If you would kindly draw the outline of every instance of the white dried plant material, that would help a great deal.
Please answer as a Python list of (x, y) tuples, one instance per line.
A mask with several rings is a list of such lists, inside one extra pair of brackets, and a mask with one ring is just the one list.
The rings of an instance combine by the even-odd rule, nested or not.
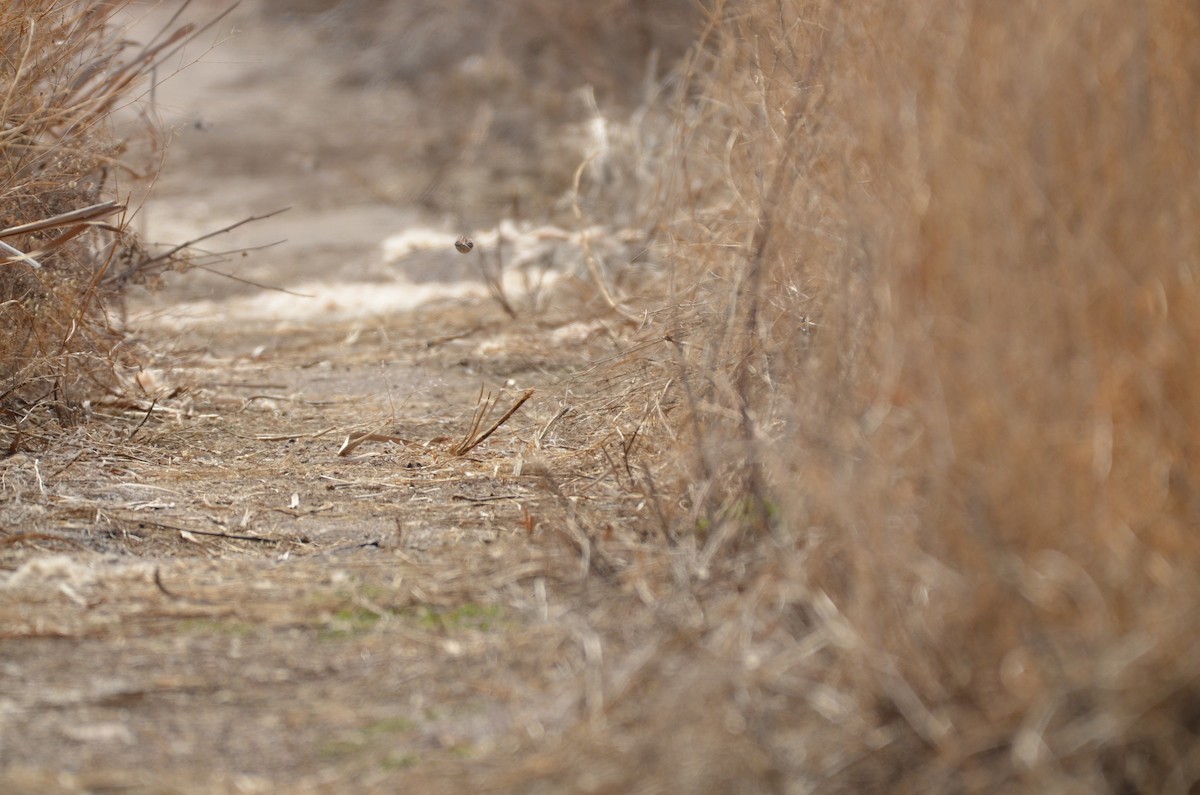
[(556, 345), (572, 345), (584, 343), (597, 332), (603, 329), (603, 324), (598, 321), (589, 322), (575, 321), (552, 331), (550, 337), (552, 343)]
[(494, 339), (488, 339), (481, 342), (475, 347), (475, 355), (483, 357), (494, 357), (512, 351), (514, 348), (515, 335), (507, 335)]
[(382, 242), (382, 253), (384, 262), (389, 264), (413, 254), (431, 250), (447, 249), (455, 244), (455, 234), (422, 227), (416, 227), (390, 236)]
[[(283, 333), (287, 324), (304, 325), (319, 321), (363, 320), (411, 309), (431, 301), (487, 295), (486, 287), (474, 271), (466, 281), (415, 283), (401, 280), (394, 284), (306, 282), (292, 287), (292, 293), (273, 292), (234, 296), (217, 300), (207, 299), (176, 303), (168, 317), (152, 311), (129, 322), (176, 331), (202, 324), (214, 316), (255, 318), (258, 323), (276, 324), (271, 333)], [(590, 227), (583, 232), (545, 225), (535, 226), (504, 220), (498, 227), (466, 235), (474, 244), (471, 256), (494, 256), (498, 249), (503, 259), (502, 285), (507, 295), (521, 295), (532, 288), (544, 291), (565, 274), (582, 267), (582, 235), (588, 235), (592, 246), (616, 263), (630, 246), (632, 231)], [(422, 252), (458, 259), (454, 246), (458, 234), (426, 228), (412, 228), (387, 238), (380, 244), (384, 265), (395, 265), (411, 254)], [(171, 387), (170, 375), (149, 370), (141, 383), (132, 375), (129, 382), (141, 392)]]
[(219, 300), (205, 299), (175, 304), (169, 316), (151, 313), (132, 319), (142, 327), (148, 326), (171, 330), (179, 330), (206, 324), (212, 317), (255, 318), (258, 324), (277, 324), (265, 328), (266, 333), (281, 334), (310, 323), (369, 319), (411, 309), (431, 301), (485, 295), (484, 285), (465, 282), (417, 284), (402, 282), (394, 284), (361, 283), (331, 284), (324, 282), (308, 282), (298, 286), (296, 291), (312, 294), (315, 298), (277, 293), (237, 296)]
[(62, 730), (63, 735), (68, 739), (81, 743), (92, 744), (127, 745), (134, 745), (135, 738), (128, 725), (119, 721), (106, 721), (102, 722), (84, 723), (66, 726)]
[(8, 254), (12, 255), (10, 259), (5, 260), (2, 264), (7, 265), (22, 263), (27, 264), (34, 269), (42, 269), (41, 263), (30, 255), (24, 253), (18, 249), (3, 241), (0, 241), (0, 250)]
[(0, 582), (0, 587), (7, 589), (27, 591), (58, 591), (63, 584), (75, 590), (95, 585), (98, 579), (93, 567), (66, 555), (51, 555), (28, 560)]
[(134, 381), (140, 390), (146, 395), (165, 393), (168, 389), (167, 385), (169, 381), (167, 374), (161, 368), (141, 367), (134, 376)]
[(421, 227), (407, 229), (384, 239), (381, 244), (382, 258), (385, 264), (392, 264), (413, 254), (430, 251), (448, 251), (452, 248), (462, 251), (461, 243), (467, 243), (466, 250), (494, 251), (499, 247), (503, 248), (506, 266), (518, 267), (544, 258), (546, 252), (553, 249), (554, 244), (581, 247), (584, 234), (592, 241), (611, 240), (615, 243), (628, 243), (629, 230), (612, 230), (603, 226), (592, 226), (582, 231), (550, 225), (535, 225), (504, 219), (495, 227), (458, 235), (450, 232)]

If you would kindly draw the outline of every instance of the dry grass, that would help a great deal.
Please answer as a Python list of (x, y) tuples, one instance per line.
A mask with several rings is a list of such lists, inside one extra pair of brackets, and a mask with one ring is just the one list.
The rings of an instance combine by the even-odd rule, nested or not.
[[(81, 402), (113, 390), (118, 383), (116, 350), (122, 338), (114, 313), (120, 309), (119, 293), (126, 284), (142, 281), (175, 264), (171, 258), (149, 256), (124, 226), (130, 214), (119, 201), (134, 181), (153, 178), (155, 169), (125, 161), (126, 142), (112, 136), (110, 118), (142, 89), (142, 78), (171, 54), (194, 32), (188, 27), (163, 32), (143, 47), (124, 41), (114, 18), (124, 3), (83, 1), (67, 3), (24, 0), (6, 4), (0, 15), (0, 219), (5, 249), (0, 267), (0, 321), (8, 330), (0, 343), (0, 407), (20, 424), (39, 408), (51, 408), (59, 422), (73, 419)], [(19, 447), (20, 432), (10, 441)]]
[[(730, 613), (713, 609), (702, 644), (723, 647), (705, 691), (739, 713), (769, 763), (746, 790), (1037, 791), (1193, 791), (1200, 776), (1200, 666), (1195, 632), (1200, 404), (1195, 367), (1200, 346), (1198, 94), (1200, 14), (1183, 3), (925, 4), (920, 7), (785, 1), (717, 4), (708, 53), (691, 67), (703, 97), (686, 120), (674, 251), (679, 299), (701, 305), (701, 327), (685, 342), (692, 436), (690, 519), (703, 544), (695, 562), (727, 588), (748, 592)], [(687, 698), (662, 693), (648, 710), (666, 712)]]
[[(917, 791), (1194, 792), (1200, 778), (1197, 517), (1199, 255), (1198, 12), (1183, 4), (1157, 1), (1137, 10), (1116, 2), (901, 7), (784, 1), (716, 4), (684, 93), (677, 161), (656, 187), (680, 212), (663, 233), (673, 266), (657, 354), (588, 382), (598, 396), (615, 383), (657, 385), (595, 406), (593, 435), (619, 417), (654, 416), (638, 466), (654, 479), (625, 482), (670, 508), (662, 555), (629, 554), (616, 579), (640, 598), (610, 597), (588, 615), (610, 658), (603, 708), (588, 714), (561, 743), (484, 782), (502, 791), (691, 792)], [(672, 373), (671, 343), (682, 366)]]
[[(1153, 0), (1137, 8), (1111, 0), (1009, 3), (839, 4), (829, 0), (716, 0), (677, 88), (674, 153), (668, 156), (651, 106), (632, 111), (615, 184), (590, 171), (573, 198), (583, 224), (634, 208), (657, 233), (669, 273), (595, 267), (610, 296), (562, 290), (535, 320), (477, 319), (413, 313), (411, 366), (448, 371), (464, 362), (483, 377), (560, 376), (584, 350), (597, 364), (547, 388), (485, 441), (468, 402), (447, 431), (444, 396), (431, 397), (419, 429), (361, 422), (360, 406), (340, 403), (338, 433), (400, 474), (379, 478), (348, 454), (327, 465), (331, 491), (366, 501), (343, 514), (376, 532), (392, 518), (403, 546), (407, 516), (483, 533), (509, 527), (489, 550), (452, 551), (449, 532), (428, 549), (406, 547), (370, 570), (367, 611), (395, 622), (360, 644), (383, 658), (402, 648), (408, 608), (504, 604), (517, 622), (499, 636), (475, 637), (462, 664), (446, 648), (411, 661), (445, 699), (471, 687), (522, 718), (486, 736), (495, 752), (403, 771), (339, 767), (344, 780), (413, 782), (428, 791), (599, 792), (1193, 792), (1200, 777), (1197, 492), (1200, 396), (1192, 370), (1200, 351), (1199, 214), (1200, 11), (1184, 3)], [(504, 110), (536, 87), (538, 61), (466, 37), (483, 57), (511, 57), (522, 74), (501, 85), (459, 73), (461, 138), (436, 155), (469, 171), (433, 175), (462, 184), (439, 195), (460, 211), (491, 157), (543, 135)], [(298, 462), (320, 461), (331, 405), (304, 403), (304, 430), (299, 452), (273, 448), (271, 494), (285, 499)], [(225, 521), (247, 523), (255, 496), (238, 491), (266, 466), (225, 434), (213, 493), (234, 492)], [(137, 579), (146, 595), (207, 597), (202, 577), (167, 567), (167, 583)], [(159, 444), (163, 463), (192, 449), (183, 431), (145, 429), (138, 441)], [(300, 620), (285, 588), (263, 608), (281, 627)], [(574, 167), (534, 179), (569, 196)], [(314, 353), (296, 350), (273, 377), (293, 377)], [(356, 681), (329, 702), (373, 706)], [(45, 489), (37, 462), (19, 472), (27, 493)], [(168, 468), (157, 460), (131, 465), (130, 484)], [(54, 475), (107, 463), (56, 459)], [(563, 123), (540, 99), (519, 109)], [(404, 709), (399, 682), (379, 711)], [(583, 341), (554, 337), (578, 319)], [(239, 540), (231, 533), (213, 558), (232, 556)], [(404, 561), (404, 589), (383, 575)], [(219, 413), (187, 433), (216, 433)], [(413, 494), (425, 501), (402, 505), (379, 495)], [(333, 13), (343, 6), (315, 1), (305, 12)], [(451, 18), (428, 12), (428, 34)], [(613, 307), (646, 320), (636, 331)], [(422, 338), (434, 318), (448, 334)], [(364, 347), (358, 366), (382, 355)]]

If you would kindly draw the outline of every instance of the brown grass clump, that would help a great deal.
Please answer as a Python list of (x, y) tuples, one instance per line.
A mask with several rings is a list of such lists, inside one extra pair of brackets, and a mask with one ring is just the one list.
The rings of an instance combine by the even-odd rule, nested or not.
[(122, 337), (110, 318), (121, 286), (164, 268), (166, 261), (145, 256), (124, 226), (124, 207), (113, 199), (130, 180), (145, 177), (122, 160), (126, 147), (111, 134), (109, 117), (131, 99), (142, 77), (190, 33), (186, 28), (140, 48), (120, 39), (121, 29), (113, 20), (125, 3), (22, 0), (0, 8), (0, 243), (0, 322), (6, 330), (0, 341), (0, 408), (14, 417), (25, 417), (36, 406), (52, 406), (59, 420), (69, 419), (80, 400), (113, 386), (111, 353)]
[(743, 635), (725, 648), (748, 666), (728, 675), (749, 701), (776, 775), (826, 791), (1193, 791), (1200, 776), (1200, 650), (1197, 639), (1200, 482), (1200, 272), (1200, 88), (1200, 12), (1191, 4), (1158, 0), (1137, 7), (1119, 2), (865, 4), (758, 0), (715, 4), (708, 51), (691, 70), (705, 98), (691, 113), (678, 191), (685, 217), (674, 226), (677, 298), (699, 309), (702, 327), (685, 342), (695, 456), (688, 472), (701, 571), (723, 572), (751, 592), (740, 609)]

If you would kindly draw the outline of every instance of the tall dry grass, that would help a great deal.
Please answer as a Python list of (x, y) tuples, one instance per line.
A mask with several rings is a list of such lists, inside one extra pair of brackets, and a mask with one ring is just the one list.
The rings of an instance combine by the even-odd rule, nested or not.
[(688, 520), (702, 538), (699, 564), (753, 585), (740, 651), (756, 661), (741, 683), (760, 696), (765, 747), (779, 780), (824, 791), (1194, 792), (1200, 777), (1200, 535), (1200, 230), (1200, 8), (1175, 0), (1026, 2), (835, 3), (824, 0), (716, 2), (704, 52), (691, 68), (702, 99), (688, 108), (676, 194), (682, 217), (673, 227), (676, 299), (703, 309), (681, 320), (698, 325), (685, 344), (694, 448)]
[(127, 162), (125, 142), (113, 135), (110, 118), (144, 89), (142, 79), (193, 31), (188, 27), (164, 32), (143, 47), (124, 39), (117, 17), (127, 2), (17, 0), (0, 7), (0, 241), (4, 242), (0, 267), (0, 408), (19, 424), (40, 408), (50, 408), (58, 420), (71, 420), (82, 401), (115, 388), (114, 351), (122, 337), (113, 320), (122, 287), (160, 272), (172, 262), (146, 254), (123, 224), (129, 214), (119, 200), (133, 182), (152, 178), (154, 166)]

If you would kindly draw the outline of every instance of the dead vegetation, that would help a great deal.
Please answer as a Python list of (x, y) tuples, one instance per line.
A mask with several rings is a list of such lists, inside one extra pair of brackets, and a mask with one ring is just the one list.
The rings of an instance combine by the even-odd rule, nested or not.
[[(1196, 608), (1197, 332), (1197, 91), (1196, 8), (1159, 1), (1134, 10), (1121, 3), (861, 5), (785, 2), (716, 4), (707, 52), (691, 69), (705, 96), (686, 123), (679, 187), (682, 216), (673, 228), (678, 298), (702, 307), (703, 325), (684, 341), (688, 380), (688, 523), (700, 547), (694, 564), (716, 584), (703, 587), (706, 618), (694, 634), (712, 661), (677, 662), (713, 700), (710, 715), (734, 709), (740, 732), (715, 719), (711, 730), (751, 739), (763, 766), (744, 755), (747, 791), (1193, 791), (1199, 776), (1196, 642), (1189, 628)], [(661, 696), (631, 699), (618, 724), (636, 733), (635, 715), (668, 715), (686, 699), (653, 671)], [(590, 734), (601, 749), (620, 748), (619, 731)], [(677, 754), (664, 726), (660, 759)], [(679, 767), (724, 763), (686, 756)], [(614, 791), (635, 782), (614, 771)]]
[(181, 256), (154, 257), (145, 252), (126, 226), (133, 211), (123, 204), (132, 183), (153, 177), (153, 165), (126, 161), (127, 142), (113, 137), (110, 118), (142, 90), (145, 76), (177, 52), (197, 32), (191, 25), (169, 28), (142, 46), (121, 40), (114, 16), (123, 4), (95, 2), (58, 3), (23, 0), (0, 9), (0, 233), (4, 259), (0, 263), (0, 322), (7, 330), (0, 343), (0, 404), (7, 421), (9, 454), (19, 449), (30, 418), (45, 414), (59, 423), (77, 420), (82, 402), (115, 393), (122, 384), (119, 319), (121, 290), (130, 283), (144, 282), (179, 263)]
[[(114, 417), (117, 430), (35, 458), (10, 454), (0, 475), (6, 498), (8, 588), (0, 612), (6, 642), (89, 637), (92, 655), (135, 641), (150, 656), (176, 644), (209, 669), (82, 692), (88, 709), (135, 702), (134, 731), (158, 730), (183, 692), (197, 692), (195, 725), (174, 730), (194, 767), (143, 758), (135, 745), (99, 763), (72, 746), (77, 786), (149, 786), (142, 768), (188, 792), (287, 785), (294, 791), (388, 791), (399, 783), (444, 792), (1193, 792), (1200, 777), (1197, 492), (1198, 218), (1200, 13), (1184, 3), (1069, 0), (1055, 4), (840, 4), (824, 0), (719, 0), (707, 7), (693, 51), (646, 107), (600, 119), (629, 146), (545, 183), (573, 212), (586, 250), (592, 221), (625, 228), (635, 207), (663, 268), (591, 260), (532, 316), (487, 305), (429, 308), (363, 328), (307, 328), (262, 355), (190, 362), (197, 390), (176, 402)], [(39, 568), (15, 553), (31, 547), (70, 553), (78, 545), (165, 561), (107, 573)], [(456, 373), (444, 388), (412, 387), (398, 413), (392, 383), (364, 376), (384, 357), (414, 373)], [(471, 184), (458, 149), (445, 155), (443, 200), (460, 211)], [(250, 648), (249, 675), (214, 691), (221, 656)], [(464, 385), (483, 378), (513, 390), (472, 404)], [(246, 774), (239, 784), (211, 771), (213, 756)], [(150, 481), (171, 492), (160, 500), (136, 495)], [(312, 3), (303, 13), (336, 14), (342, 4)], [(52, 623), (19, 599), (61, 611)], [(300, 701), (317, 706), (303, 715), (277, 705)], [(430, 32), (453, 17), (429, 12)]]
[[(405, 86), (417, 101), (395, 123), (405, 137), (387, 168), (401, 180), (384, 180), (364, 172), (363, 180), (398, 203), (419, 205), (434, 211), (461, 214), (471, 227), (498, 223), (502, 218), (547, 220), (570, 216), (564, 200), (579, 160), (607, 138), (606, 118), (626, 116), (644, 104), (691, 42), (698, 9), (687, 0), (607, 0), (564, 7), (553, 0), (464, 0), (393, 3), (386, 0), (266, 0), (258, 12), (273, 24), (319, 26), (323, 43), (339, 54), (336, 79), (345, 87)], [(617, 194), (625, 201), (631, 184)]]

